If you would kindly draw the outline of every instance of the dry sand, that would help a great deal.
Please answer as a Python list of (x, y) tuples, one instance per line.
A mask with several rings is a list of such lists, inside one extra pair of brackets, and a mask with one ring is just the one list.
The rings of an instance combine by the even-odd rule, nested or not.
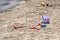
[[(21, 4), (14, 8), (13, 9), (9, 9), (9, 10), (2, 13), (0, 13), (0, 40), (60, 40), (60, 6), (57, 4), (60, 4), (60, 0), (28, 0), (30, 1), (28, 1), (25, 3), (21, 5)], [(29, 28), (30, 26), (35, 25), (38, 23), (41, 23), (42, 19), (42, 15), (45, 13), (49, 13), (48, 14), (50, 17), (50, 25), (49, 23), (45, 29), (37, 30), (33, 30)], [(42, 1), (44, 1), (50, 4), (54, 4), (53, 5), (52, 7), (41, 7), (40, 4)], [(13, 25), (17, 25), (16, 26), (20, 25), (24, 25), (25, 27), (22, 29), (16, 29), (16, 30), (12, 28)], [(27, 0), (25, 0), (25, 1), (26, 1)]]

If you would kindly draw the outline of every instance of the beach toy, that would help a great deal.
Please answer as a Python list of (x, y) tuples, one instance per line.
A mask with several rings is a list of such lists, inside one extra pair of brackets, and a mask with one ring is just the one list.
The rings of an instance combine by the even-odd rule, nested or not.
[(39, 23), (35, 26), (41, 26), (41, 24)]
[(42, 28), (46, 28), (47, 25), (46, 24), (42, 24), (41, 27)]
[(35, 26), (31, 26), (31, 29), (36, 29)]
[(13, 26), (14, 29), (23, 28), (25, 27), (23, 26)]
[(17, 27), (15, 26), (12, 27), (15, 29), (17, 29)]
[(24, 26), (18, 26), (18, 28), (24, 28)]
[(49, 24), (49, 18), (48, 14), (44, 14), (42, 17), (44, 25), (45, 24)]
[(41, 2), (41, 6), (45, 6), (47, 4), (45, 2)]
[(31, 26), (31, 29), (35, 29), (40, 30), (40, 28), (36, 28), (35, 26)]

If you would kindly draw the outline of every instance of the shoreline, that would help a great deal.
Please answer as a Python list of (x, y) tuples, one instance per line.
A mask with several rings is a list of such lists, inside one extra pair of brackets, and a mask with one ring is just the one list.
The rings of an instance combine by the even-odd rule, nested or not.
[(0, 10), (0, 13), (6, 12), (9, 11), (7, 12), (11, 11), (18, 6), (22, 5), (22, 3), (23, 5), (25, 1), (20, 1), (20, 4), (19, 2), (15, 5), (3, 10)]

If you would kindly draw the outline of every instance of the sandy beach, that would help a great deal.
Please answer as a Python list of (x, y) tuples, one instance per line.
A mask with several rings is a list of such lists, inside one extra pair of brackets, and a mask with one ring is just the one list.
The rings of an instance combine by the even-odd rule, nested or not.
[[(0, 40), (60, 40), (60, 0), (23, 0), (24, 1), (20, 2), (20, 4), (15, 7), (11, 7), (13, 8), (7, 10), (3, 12), (0, 12)], [(41, 28), (39, 29), (41, 30), (30, 29), (30, 26), (34, 25), (34, 26), (38, 27), (36, 25), (37, 23), (41, 23), (42, 21), (42, 15), (45, 14), (46, 12), (49, 16), (50, 20), (50, 24), (47, 24), (47, 27), (45, 29)], [(44, 2), (54, 5), (51, 7), (43, 7), (40, 5), (42, 1), (44, 1)], [(25, 28), (18, 29), (14, 29), (12, 28), (14, 25), (17, 26), (23, 25), (24, 27)]]

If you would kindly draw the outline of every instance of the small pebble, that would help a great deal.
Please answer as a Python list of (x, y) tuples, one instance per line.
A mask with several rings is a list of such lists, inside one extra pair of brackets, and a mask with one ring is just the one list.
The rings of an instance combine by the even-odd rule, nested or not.
[(46, 4), (46, 6), (49, 6), (49, 4)]

